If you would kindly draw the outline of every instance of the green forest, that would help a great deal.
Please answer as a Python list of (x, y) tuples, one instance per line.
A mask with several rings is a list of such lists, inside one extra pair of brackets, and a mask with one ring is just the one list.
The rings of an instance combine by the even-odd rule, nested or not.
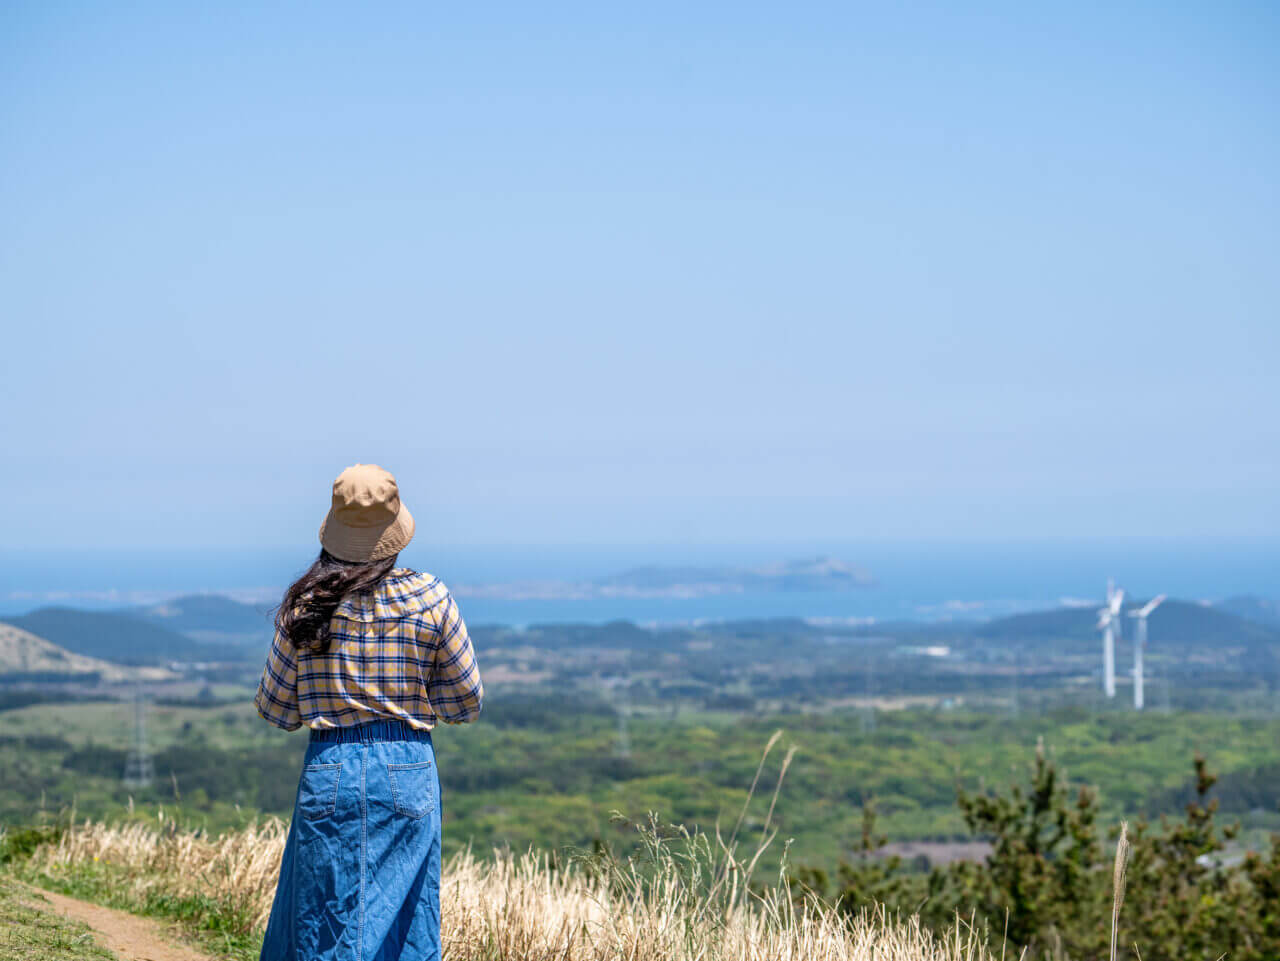
[[(757, 716), (732, 712), (632, 713), (622, 730), (617, 712), (601, 701), (565, 705), (547, 696), (496, 698), (476, 725), (439, 728), (435, 738), (444, 798), (446, 850), (500, 846), (562, 850), (588, 849), (598, 842), (625, 849), (632, 831), (613, 814), (639, 820), (655, 811), (661, 819), (707, 830), (737, 814), (753, 781), (765, 741), (777, 730), (795, 754), (779, 793), (775, 820), (795, 862), (830, 869), (862, 844), (864, 804), (874, 802), (878, 829), (891, 841), (963, 842), (975, 839), (956, 803), (957, 791), (1004, 787), (1022, 778), (1039, 741), (1067, 783), (1095, 787), (1102, 821), (1179, 813), (1194, 794), (1193, 757), (1202, 754), (1222, 777), (1215, 790), (1223, 813), (1242, 819), (1244, 840), (1260, 847), (1280, 821), (1274, 799), (1280, 796), (1280, 719), (1185, 713), (1092, 713), (1072, 708), (1022, 718), (940, 709)], [(132, 730), (130, 704), (117, 702), (20, 705), (0, 714), (0, 820), (12, 826), (53, 819), (74, 807), (80, 817), (124, 817), (160, 807), (216, 832), (266, 814), (288, 816), (307, 734), (279, 732), (260, 721), (248, 699), (209, 706), (153, 704), (148, 719), (156, 779), (150, 788), (132, 792), (120, 782)], [(774, 791), (780, 754), (765, 765), (757, 793)]]

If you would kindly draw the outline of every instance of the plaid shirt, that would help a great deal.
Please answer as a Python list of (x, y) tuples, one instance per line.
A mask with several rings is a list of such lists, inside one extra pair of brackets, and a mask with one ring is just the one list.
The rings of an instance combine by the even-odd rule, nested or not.
[(453, 598), (439, 578), (397, 567), (371, 593), (343, 598), (330, 623), (330, 647), (324, 653), (295, 648), (276, 633), (255, 701), (260, 716), (285, 730), (350, 726), (386, 718), (401, 719), (417, 729), (431, 730), (439, 720), (458, 724), (474, 720), (482, 709), (483, 689), (470, 638)]

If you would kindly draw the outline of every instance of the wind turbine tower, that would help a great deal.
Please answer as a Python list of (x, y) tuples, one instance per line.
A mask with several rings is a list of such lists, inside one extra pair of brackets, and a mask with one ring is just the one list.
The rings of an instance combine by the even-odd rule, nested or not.
[(1130, 616), (1137, 618), (1134, 648), (1134, 709), (1140, 711), (1144, 709), (1144, 650), (1147, 642), (1148, 630), (1148, 617), (1165, 599), (1165, 595), (1161, 594), (1154, 598), (1138, 611), (1130, 612)]
[(1107, 698), (1115, 698), (1115, 644), (1121, 633), (1120, 614), (1124, 598), (1124, 589), (1116, 589), (1113, 580), (1108, 579), (1107, 605), (1098, 612), (1100, 616), (1097, 627), (1103, 631), (1103, 640), (1104, 644), (1103, 655), (1104, 691)]

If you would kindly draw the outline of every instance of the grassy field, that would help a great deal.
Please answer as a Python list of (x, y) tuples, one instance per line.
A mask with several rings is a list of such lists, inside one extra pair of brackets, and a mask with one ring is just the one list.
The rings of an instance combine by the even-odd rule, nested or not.
[[(752, 849), (719, 849), (704, 838), (645, 845), (650, 856), (638, 864), (552, 862), (544, 855), (502, 855), (482, 861), (463, 851), (446, 864), (441, 893), (444, 956), (462, 961), (746, 961), (991, 961), (978, 933), (961, 924), (941, 935), (924, 931), (913, 918), (894, 918), (882, 913), (849, 919), (818, 903), (794, 904), (785, 889), (769, 885), (750, 894), (744, 884)], [(217, 838), (166, 829), (162, 824), (122, 826), (80, 825), (20, 864), (19, 870), (29, 881), (137, 912), (179, 919), (207, 946), (230, 961), (255, 961), (285, 836), (281, 825), (275, 823)]]
[[(945, 860), (949, 844), (974, 843), (956, 804), (956, 789), (998, 789), (1025, 780), (1039, 740), (1066, 780), (1068, 793), (1087, 783), (1099, 791), (1097, 819), (1103, 841), (1121, 820), (1183, 811), (1195, 754), (1203, 754), (1222, 779), (1213, 789), (1228, 821), (1240, 815), (1258, 847), (1270, 846), (1263, 828), (1280, 826), (1280, 720), (1214, 714), (1065, 710), (1017, 719), (956, 709), (922, 708), (866, 714), (829, 711), (761, 716), (723, 712), (636, 712), (623, 735), (616, 713), (605, 705), (503, 697), (473, 726), (441, 729), (435, 739), (442, 773), (449, 891), (458, 912), (449, 920), (454, 957), (487, 961), (511, 958), (726, 958), (870, 958), (981, 961), (985, 946), (1001, 941), (998, 926), (965, 936), (925, 910), (933, 935), (919, 928), (920, 899), (875, 898), (899, 906), (907, 922), (865, 918), (850, 928), (817, 903), (808, 915), (779, 893), (779, 856), (788, 844), (788, 867), (832, 869), (855, 856), (863, 839), (865, 802), (875, 802), (878, 833), (894, 841), (931, 838), (930, 854)], [(238, 961), (255, 958), (283, 839), (283, 823), (263, 816), (290, 811), (306, 735), (281, 733), (260, 722), (248, 701), (209, 707), (156, 705), (149, 716), (157, 783), (131, 796), (119, 781), (128, 740), (129, 707), (121, 704), (34, 705), (5, 712), (0, 747), (0, 810), (9, 825), (48, 823), (52, 830), (9, 834), (18, 876), (44, 887), (133, 912), (182, 921), (193, 938), (218, 956)], [(741, 818), (742, 836), (753, 840), (778, 832), (751, 873), (764, 900), (727, 904), (706, 884), (718, 851), (654, 857), (642, 825), (652, 810), (663, 824), (681, 824), (704, 839)], [(777, 731), (778, 745), (762, 767), (758, 790), (767, 803), (785, 768), (775, 807), (749, 796), (763, 748)], [(935, 881), (913, 859), (910, 884)], [(682, 940), (641, 938), (647, 924)], [(679, 891), (701, 892), (672, 904), (660, 900)], [(635, 863), (648, 863), (640, 874), (618, 875)], [(1154, 898), (1150, 880), (1134, 904)], [(31, 837), (46, 842), (33, 858)]]
[(114, 961), (115, 956), (100, 946), (88, 928), (40, 907), (40, 895), (25, 888), (10, 875), (0, 870), (0, 957), (7, 961)]
[[(473, 843), (476, 850), (589, 848), (595, 839), (628, 845), (629, 831), (610, 820), (614, 810), (639, 820), (652, 810), (666, 819), (709, 830), (740, 808), (764, 742), (778, 728), (797, 752), (778, 803), (777, 818), (798, 862), (831, 865), (858, 844), (862, 802), (875, 798), (880, 828), (892, 841), (967, 839), (955, 802), (955, 787), (1003, 786), (1024, 773), (1040, 737), (1072, 782), (1096, 785), (1109, 820), (1179, 811), (1195, 752), (1206, 755), (1224, 783), (1280, 768), (1280, 720), (1196, 714), (1062, 712), (1013, 720), (996, 715), (925, 709), (878, 713), (873, 730), (859, 713), (786, 714), (764, 717), (726, 713), (638, 714), (630, 718), (626, 747), (611, 709), (581, 704), (568, 714), (554, 701), (496, 701), (477, 725), (439, 730), (436, 742), (443, 782), (447, 853)], [(246, 701), (211, 708), (153, 706), (148, 719), (158, 780), (152, 788), (132, 793), (133, 817), (151, 816), (158, 808), (215, 831), (244, 826), (260, 813), (289, 814), (306, 733), (285, 734), (263, 724)], [(82, 817), (128, 819), (132, 794), (119, 782), (131, 730), (128, 704), (91, 704), (38, 705), (5, 712), (0, 748), (0, 820), (11, 825), (51, 819), (74, 806)], [(1255, 832), (1280, 825), (1274, 806), (1224, 793), (1224, 813), (1240, 815)], [(778, 771), (765, 770), (766, 789)]]

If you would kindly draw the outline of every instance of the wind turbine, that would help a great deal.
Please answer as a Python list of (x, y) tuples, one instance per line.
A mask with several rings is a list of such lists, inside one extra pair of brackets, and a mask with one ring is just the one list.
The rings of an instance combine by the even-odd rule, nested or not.
[(1141, 711), (1144, 707), (1144, 650), (1147, 641), (1148, 625), (1147, 621), (1148, 617), (1165, 599), (1166, 595), (1160, 594), (1139, 610), (1130, 612), (1130, 616), (1137, 618), (1137, 625), (1134, 646), (1134, 709)]
[(1116, 589), (1113, 580), (1109, 579), (1107, 591), (1107, 606), (1100, 610), (1097, 628), (1103, 631), (1104, 647), (1104, 691), (1107, 698), (1115, 697), (1115, 644), (1121, 633), (1121, 622), (1119, 618), (1124, 598), (1124, 589)]

